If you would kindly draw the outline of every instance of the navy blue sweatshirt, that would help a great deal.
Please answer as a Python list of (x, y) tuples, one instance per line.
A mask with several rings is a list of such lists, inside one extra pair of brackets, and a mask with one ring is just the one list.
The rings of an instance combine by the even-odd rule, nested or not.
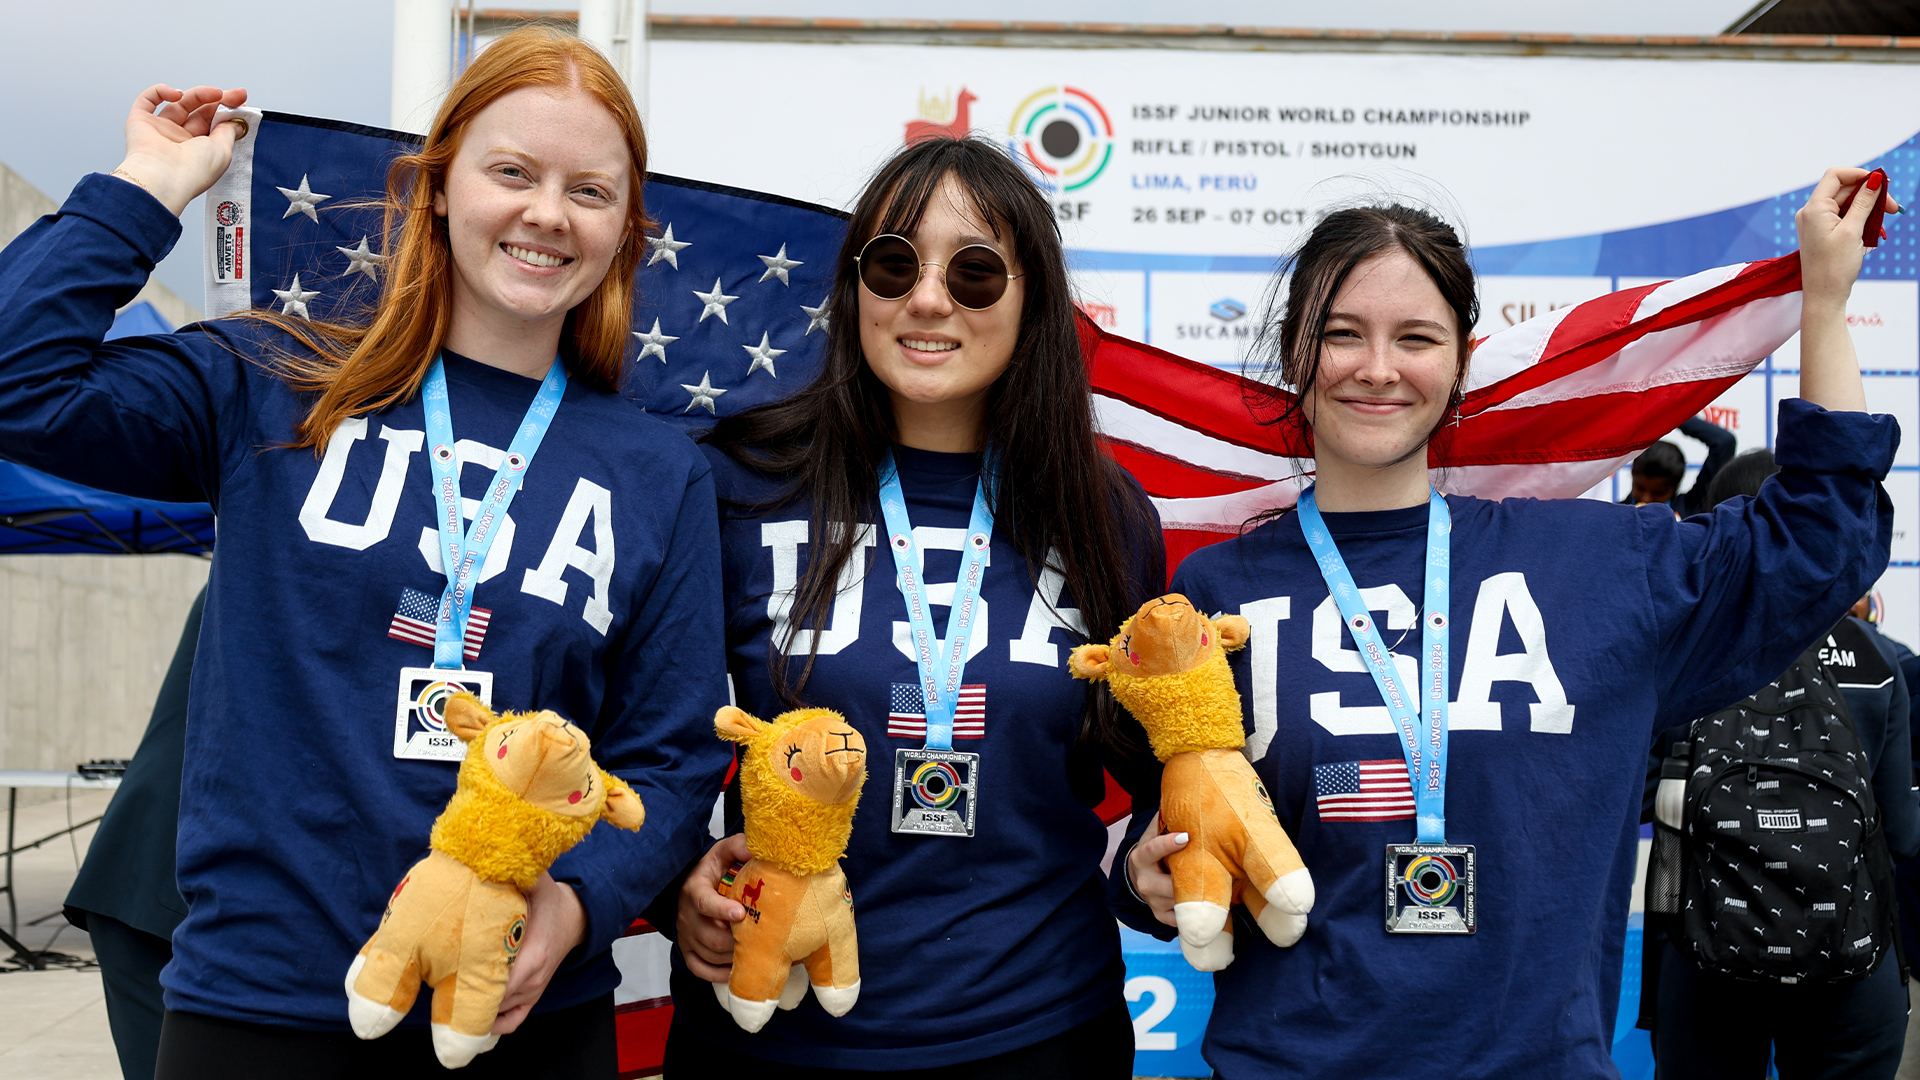
[[(343, 976), (408, 866), (426, 854), (430, 825), (455, 788), (456, 763), (395, 759), (393, 748), (399, 669), (431, 665), (431, 648), (387, 636), (405, 589), (440, 596), (430, 479), (419, 398), (340, 424), (322, 454), (287, 447), (307, 406), (268, 366), (301, 346), (263, 323), (225, 319), (175, 334), (101, 342), (116, 307), (129, 301), (180, 233), (178, 220), (139, 187), (99, 174), (82, 181), (61, 211), (34, 224), (0, 255), (0, 455), (74, 481), (144, 498), (213, 504), (220, 533), (191, 688), (180, 815), (178, 880), (190, 908), (163, 979), (168, 1009), (321, 1031), (347, 1029)], [(565, 1008), (608, 992), (619, 982), (609, 945), (695, 852), (728, 758), (710, 723), (725, 698), (716, 528), (710, 472), (691, 442), (623, 399), (571, 383), (478, 580), (474, 605), (492, 613), (474, 668), (493, 671), (496, 709), (552, 709), (588, 730), (596, 758), (642, 796), (648, 821), (638, 834), (601, 826), (553, 866), (553, 877), (574, 887), (588, 917), (587, 939), (555, 975), (538, 1007)], [(538, 389), (535, 381), (450, 354), (445, 366), (470, 513)], [(426, 1023), (426, 993), (407, 1022)]]
[[(813, 1067), (889, 1070), (975, 1060), (1031, 1045), (1084, 1022), (1120, 1002), (1124, 966), (1100, 868), (1109, 835), (1083, 795), (1100, 793), (1099, 758), (1078, 744), (1089, 685), (1070, 677), (1067, 654), (1086, 639), (1079, 612), (1057, 573), (1032, 574), (1002, 529), (995, 530), (964, 684), (983, 688), (977, 723), (957, 722), (953, 749), (981, 754), (976, 835), (968, 839), (891, 833), (894, 750), (925, 745), (913, 726), (918, 669), (908, 649), (906, 612), (884, 541), (857, 549), (827, 626), (803, 632), (790, 651), (795, 672), (806, 663), (810, 633), (820, 633), (817, 660), (801, 697), (807, 704), (838, 709), (861, 732), (869, 749), (869, 770), (843, 866), (856, 911), (862, 985), (858, 1003), (842, 1018), (825, 1015), (810, 993), (796, 1010), (777, 1012), (761, 1032), (748, 1036), (717, 1006), (713, 991), (674, 959), (675, 1021), (740, 1054)], [(769, 512), (741, 512), (735, 504), (764, 505), (784, 489), (708, 447), (723, 514), (721, 535), (728, 617), (728, 661), (740, 707), (766, 720), (783, 711), (770, 673), (769, 635), (785, 643), (788, 597), (811, 557), (810, 505), (802, 500)], [(921, 551), (936, 633), (944, 633), (980, 467), (980, 456), (894, 448), (903, 492)], [(1128, 572), (1137, 593), (1158, 593), (1143, 556)]]
[[(1677, 521), (1666, 507), (1629, 508), (1588, 500), (1494, 502), (1453, 496), (1450, 748), (1445, 804), (1447, 841), (1477, 846), (1479, 931), (1471, 936), (1398, 936), (1383, 930), (1385, 846), (1414, 841), (1413, 814), (1357, 821), (1334, 809), (1352, 762), (1404, 762), (1385, 708), (1344, 627), (1293, 514), (1188, 557), (1173, 582), (1203, 610), (1241, 613), (1253, 624), (1250, 646), (1231, 659), (1247, 713), (1250, 755), (1313, 876), (1318, 896), (1305, 937), (1284, 951), (1242, 924), (1232, 965), (1216, 976), (1216, 999), (1203, 1052), (1223, 1078), (1415, 1076), (1439, 1061), (1453, 1078), (1616, 1077), (1611, 1051), (1648, 743), (1656, 730), (1728, 705), (1770, 681), (1868, 589), (1888, 561), (1893, 509), (1881, 486), (1899, 437), (1891, 417), (1835, 413), (1792, 399), (1781, 404), (1776, 453), (1783, 470), (1753, 499), (1730, 500), (1710, 515)], [(1428, 507), (1324, 516), (1389, 645), (1411, 658), (1417, 653)], [(1166, 934), (1138, 904), (1127, 921)]]

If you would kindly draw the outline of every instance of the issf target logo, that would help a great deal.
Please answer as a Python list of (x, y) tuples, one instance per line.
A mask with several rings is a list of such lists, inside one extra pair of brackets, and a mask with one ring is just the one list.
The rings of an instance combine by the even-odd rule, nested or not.
[(1034, 173), (1043, 186), (1056, 192), (1069, 192), (1085, 187), (1100, 176), (1111, 159), (1114, 129), (1107, 111), (1093, 96), (1077, 88), (1063, 85), (1046, 87), (1031, 94), (1016, 108), (1007, 132), (1007, 148)]

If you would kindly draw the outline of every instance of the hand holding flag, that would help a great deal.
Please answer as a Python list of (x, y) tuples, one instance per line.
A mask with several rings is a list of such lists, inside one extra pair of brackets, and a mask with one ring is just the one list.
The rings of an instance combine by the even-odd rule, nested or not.
[(189, 202), (214, 184), (230, 165), (235, 141), (245, 133), (244, 122), (215, 122), (220, 107), (234, 108), (246, 102), (246, 90), (202, 86), (183, 91), (157, 83), (141, 93), (132, 106), (126, 124), (126, 157), (112, 172), (147, 190), (177, 216)]

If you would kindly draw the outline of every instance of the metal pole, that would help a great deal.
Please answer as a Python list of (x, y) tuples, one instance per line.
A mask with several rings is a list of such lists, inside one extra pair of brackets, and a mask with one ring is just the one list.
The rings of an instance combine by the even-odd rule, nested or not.
[(579, 15), (579, 36), (604, 54), (625, 82), (643, 118), (647, 112), (647, 71), (648, 67), (647, 0), (581, 0)]
[(451, 6), (447, 0), (394, 0), (394, 10), (390, 126), (398, 130), (424, 133), (429, 126), (448, 87), (453, 34)]
[(627, 0), (625, 5), (628, 13), (627, 56), (622, 72), (644, 123), (649, 114), (649, 94), (650, 56), (648, 19), (650, 0)]
[(14, 883), (14, 859), (15, 819), (17, 808), (17, 788), (9, 786), (6, 846), (5, 873), (6, 879), (5, 888), (8, 900), (10, 933), (17, 934), (18, 928), (16, 895)]

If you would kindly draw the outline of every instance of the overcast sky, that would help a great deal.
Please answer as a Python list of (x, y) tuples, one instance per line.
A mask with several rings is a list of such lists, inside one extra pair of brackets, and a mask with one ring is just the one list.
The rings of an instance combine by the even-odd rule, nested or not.
[[(246, 0), (169, 0), (76, 0), (72, 2), (9, 5), (5, 42), (0, 44), (0, 99), (12, 103), (0, 121), (0, 159), (58, 201), (83, 173), (111, 169), (122, 155), (122, 126), (130, 101), (150, 83), (245, 85), (257, 106), (383, 126), (389, 121), (392, 0)], [(1333, 6), (1318, 0), (1185, 0), (1178, 4), (1140, 0), (969, 0), (967, 4), (902, 3), (897, 0), (656, 0), (655, 13), (808, 17), (1217, 23), (1233, 25), (1630, 34), (1709, 34), (1719, 32), (1751, 6), (1751, 0), (1375, 0)], [(158, 273), (162, 281), (197, 307), (200, 297), (198, 205), (185, 216), (186, 235)], [(572, 9), (576, 3), (507, 0), (515, 8)], [(656, 94), (651, 108), (672, 107)]]

